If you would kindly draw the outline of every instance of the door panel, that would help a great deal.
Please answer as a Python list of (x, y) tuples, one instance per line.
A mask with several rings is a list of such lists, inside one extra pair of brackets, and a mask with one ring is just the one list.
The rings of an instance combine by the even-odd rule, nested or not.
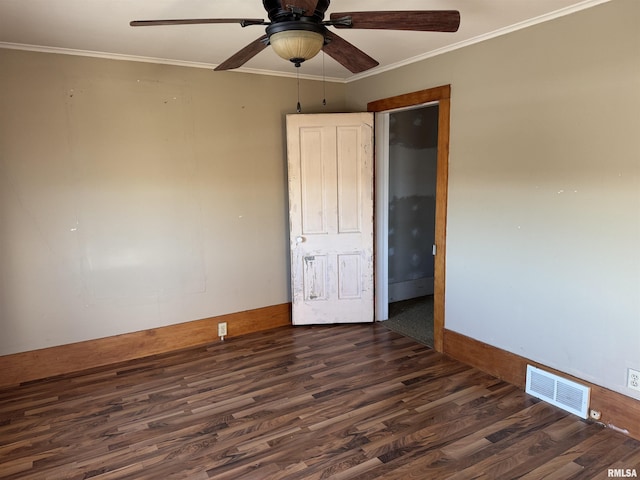
[(369, 113), (349, 114), (287, 115), (287, 122), (292, 300), (294, 325), (313, 324), (368, 322), (373, 321), (373, 123), (373, 115)]
[(342, 254), (338, 256), (338, 266), (339, 270), (338, 275), (338, 280), (339, 284), (338, 293), (340, 299), (360, 299), (362, 294), (360, 287), (361, 270), (360, 265), (361, 255), (353, 254)]
[(327, 284), (328, 277), (327, 272), (327, 255), (303, 256), (304, 266), (303, 276), (304, 288), (304, 301), (318, 301), (327, 300), (328, 297), (327, 292), (328, 291)]
[(358, 146), (359, 136), (359, 131), (353, 128), (338, 128), (337, 132), (338, 138), (338, 178), (338, 228), (340, 233), (357, 233), (361, 231), (362, 209), (361, 186), (361, 159), (357, 152), (353, 151), (353, 147)]
[(331, 175), (330, 169), (331, 165), (323, 165), (327, 162), (322, 156), (323, 147), (322, 143), (323, 135), (320, 129), (301, 128), (300, 133), (300, 151), (305, 153), (300, 158), (300, 183), (306, 187), (300, 191), (302, 197), (301, 201), (302, 211), (302, 233), (306, 235), (315, 234), (328, 234), (326, 213), (327, 207), (327, 193), (323, 187), (327, 181), (326, 175)]

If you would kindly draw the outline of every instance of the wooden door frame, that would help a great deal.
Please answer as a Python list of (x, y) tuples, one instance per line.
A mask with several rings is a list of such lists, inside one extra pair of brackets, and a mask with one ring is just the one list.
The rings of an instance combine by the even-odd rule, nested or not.
[(449, 146), (450, 122), (450, 101), (451, 85), (446, 85), (370, 102), (367, 106), (367, 112), (380, 113), (397, 109), (417, 106), (437, 101), (439, 105), (437, 159), (436, 190), (435, 239), (436, 251), (434, 265), (434, 349), (440, 352), (444, 351), (445, 303), (446, 232)]

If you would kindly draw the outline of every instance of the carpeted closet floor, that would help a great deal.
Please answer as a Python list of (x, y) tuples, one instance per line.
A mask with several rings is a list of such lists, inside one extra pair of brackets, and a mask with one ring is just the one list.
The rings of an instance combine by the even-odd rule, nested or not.
[(389, 304), (389, 319), (381, 323), (393, 331), (412, 338), (428, 346), (433, 346), (433, 295), (411, 299)]

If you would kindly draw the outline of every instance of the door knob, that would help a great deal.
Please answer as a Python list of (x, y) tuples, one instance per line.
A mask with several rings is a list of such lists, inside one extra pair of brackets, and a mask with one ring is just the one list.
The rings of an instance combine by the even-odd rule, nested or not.
[(296, 244), (300, 244), (304, 242), (304, 237), (301, 236), (297, 236), (296, 239)]

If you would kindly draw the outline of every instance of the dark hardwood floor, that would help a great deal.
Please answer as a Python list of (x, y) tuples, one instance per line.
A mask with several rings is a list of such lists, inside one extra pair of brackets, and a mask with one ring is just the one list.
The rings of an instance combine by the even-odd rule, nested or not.
[(526, 395), (521, 390), (438, 353), (379, 324), (320, 327), (286, 327), (218, 342), (208, 346), (0, 390), (0, 479), (324, 479), (516, 479), (572, 479), (608, 478), (608, 468), (640, 469), (640, 442), (581, 419)]

